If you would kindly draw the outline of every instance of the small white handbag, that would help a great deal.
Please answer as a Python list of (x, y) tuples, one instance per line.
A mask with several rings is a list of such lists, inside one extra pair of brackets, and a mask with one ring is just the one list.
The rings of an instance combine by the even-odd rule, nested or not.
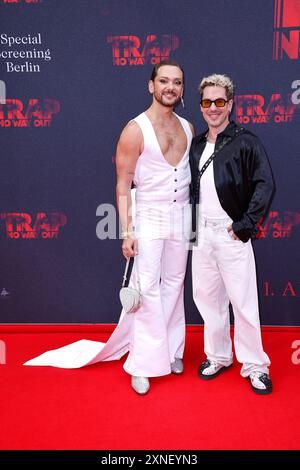
[[(141, 304), (141, 293), (139, 276), (137, 271), (137, 281), (138, 289), (131, 287), (125, 285), (127, 278), (127, 274), (131, 258), (128, 258), (126, 264), (125, 270), (123, 278), (122, 288), (120, 290), (119, 295), (122, 306), (126, 313), (130, 314), (136, 312), (139, 308)], [(137, 263), (137, 258), (136, 261)]]

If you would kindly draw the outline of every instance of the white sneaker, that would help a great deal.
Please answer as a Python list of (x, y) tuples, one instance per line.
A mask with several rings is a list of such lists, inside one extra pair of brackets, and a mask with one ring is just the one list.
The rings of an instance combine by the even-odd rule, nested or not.
[(270, 378), (268, 374), (260, 372), (261, 371), (253, 371), (255, 372), (251, 372), (248, 378), (250, 382), (251, 387), (254, 392), (258, 394), (270, 394), (272, 391), (272, 383)]
[(222, 372), (230, 367), (232, 365), (226, 366), (225, 366), (215, 361), (207, 359), (207, 360), (200, 364), (200, 366), (198, 370), (198, 374), (200, 378), (207, 379), (212, 379), (214, 378)]
[(135, 391), (137, 393), (140, 395), (144, 395), (149, 391), (150, 387), (149, 379), (146, 377), (136, 376), (132, 376), (131, 379), (131, 385), (132, 387)]

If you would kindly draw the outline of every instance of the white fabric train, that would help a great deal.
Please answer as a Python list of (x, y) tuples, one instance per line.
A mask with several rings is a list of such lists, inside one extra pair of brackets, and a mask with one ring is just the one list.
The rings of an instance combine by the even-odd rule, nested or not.
[[(51, 366), (65, 368), (78, 368), (101, 361), (117, 360), (130, 351), (123, 368), (131, 375), (151, 377), (170, 374), (170, 363), (177, 357), (182, 357), (185, 338), (185, 327), (183, 293), (183, 287), (188, 251), (188, 242), (191, 225), (189, 202), (189, 185), (190, 181), (189, 152), (192, 136), (188, 121), (176, 115), (179, 120), (186, 135), (187, 145), (184, 154), (176, 167), (169, 164), (163, 156), (152, 124), (146, 114), (142, 113), (135, 120), (142, 130), (144, 141), (144, 149), (137, 162), (134, 178), (136, 189), (136, 204), (135, 222), (137, 229), (139, 248), (138, 260), (142, 297), (142, 305), (136, 313), (129, 315), (122, 311), (118, 325), (106, 343), (97, 342), (84, 339), (48, 352), (28, 361), (23, 365), (38, 366)], [(136, 287), (135, 265), (129, 284)]]

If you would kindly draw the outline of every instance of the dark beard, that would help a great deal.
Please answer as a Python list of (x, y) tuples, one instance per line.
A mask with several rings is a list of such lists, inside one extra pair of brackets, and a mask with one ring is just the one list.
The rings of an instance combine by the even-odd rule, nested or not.
[(159, 96), (158, 95), (154, 93), (154, 96), (157, 102), (158, 102), (162, 105), (166, 107), (168, 107), (172, 108), (176, 106), (176, 105), (180, 100), (180, 98), (177, 98), (177, 100), (175, 94), (174, 96), (175, 100), (174, 103), (167, 103), (163, 101), (163, 95)]

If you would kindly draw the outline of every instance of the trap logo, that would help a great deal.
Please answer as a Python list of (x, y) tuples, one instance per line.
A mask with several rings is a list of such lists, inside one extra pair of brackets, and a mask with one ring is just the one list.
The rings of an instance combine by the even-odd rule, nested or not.
[(0, 238), (3, 233), (7, 239), (36, 239), (40, 238), (45, 239), (56, 239), (58, 238), (61, 227), (65, 226), (67, 222), (67, 218), (65, 214), (60, 212), (52, 212), (47, 215), (45, 212), (38, 212), (34, 219), (30, 214), (13, 212), (14, 213), (0, 213)]
[(259, 232), (256, 238), (289, 238), (292, 233), (293, 227), (300, 224), (300, 213), (296, 212), (288, 212), (288, 211), (281, 213), (277, 211), (271, 211), (266, 219), (263, 224), (258, 223)]
[(0, 103), (0, 127), (10, 127), (14, 128), (19, 127), (50, 127), (54, 115), (57, 115), (60, 111), (61, 107), (59, 101), (52, 99), (44, 99), (40, 100), (32, 98), (26, 103), (18, 99), (6, 99), (5, 103)]
[(294, 98), (299, 91), (297, 89), (295, 92), (284, 95), (279, 93), (273, 93), (269, 99), (266, 99), (263, 95), (253, 94), (237, 95), (234, 100), (235, 120), (241, 124), (249, 124), (247, 123), (259, 124), (272, 122), (277, 123), (288, 123), (292, 121), (294, 117), (296, 109), (300, 108), (300, 104)]
[(171, 52), (179, 47), (179, 38), (174, 34), (164, 34), (159, 37), (153, 34), (147, 36), (144, 42), (137, 36), (133, 35), (123, 36), (107, 36), (107, 43), (112, 45), (113, 66), (130, 66), (134, 65), (139, 66), (145, 65), (150, 63), (154, 65), (164, 60), (169, 58)]
[(288, 59), (295, 60), (299, 59), (300, 55), (300, 0), (275, 0), (274, 19), (273, 50), (273, 60), (279, 60)]

